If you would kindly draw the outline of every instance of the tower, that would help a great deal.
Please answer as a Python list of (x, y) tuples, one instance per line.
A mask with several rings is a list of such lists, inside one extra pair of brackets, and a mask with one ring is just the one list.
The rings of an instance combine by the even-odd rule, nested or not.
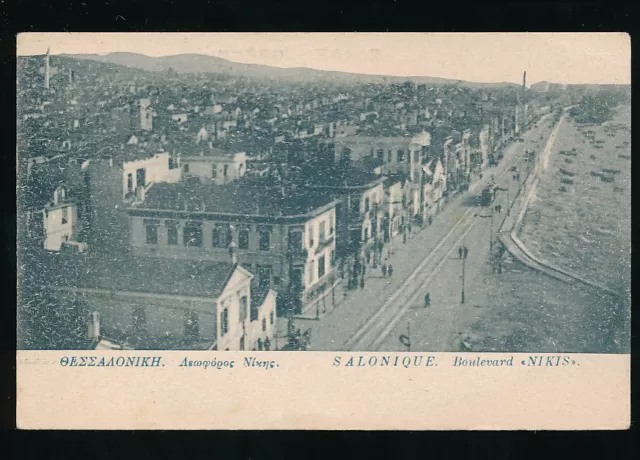
[(50, 46), (47, 50), (45, 57), (44, 81), (44, 88), (45, 90), (49, 90), (50, 86)]

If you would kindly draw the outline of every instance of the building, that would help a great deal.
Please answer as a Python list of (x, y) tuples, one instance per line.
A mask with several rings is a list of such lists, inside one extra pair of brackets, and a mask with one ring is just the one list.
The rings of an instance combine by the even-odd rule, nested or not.
[(408, 182), (403, 174), (387, 175), (384, 182), (385, 198), (384, 202), (385, 212), (383, 222), (383, 239), (385, 243), (390, 242), (392, 238), (401, 233), (409, 217), (408, 212), (408, 197), (407, 188)]
[(423, 189), (422, 193), (423, 197), (423, 215), (426, 220), (434, 217), (442, 208), (443, 204), (443, 200), (447, 186), (446, 181), (446, 175), (440, 158), (434, 158), (428, 163), (423, 166)]
[(401, 173), (410, 181), (409, 190), (408, 205), (412, 217), (419, 216), (423, 207), (420, 194), (421, 190), (422, 164), (430, 157), (431, 141), (431, 135), (424, 130), (416, 135), (390, 130), (381, 130), (375, 131), (370, 130), (361, 132), (356, 136), (349, 136), (335, 139), (335, 160), (338, 164), (345, 165), (355, 164), (365, 157), (373, 157), (382, 162), (382, 175), (396, 174)]
[(129, 247), (129, 220), (126, 209), (132, 202), (144, 200), (145, 193), (156, 183), (178, 183), (182, 177), (178, 159), (163, 151), (155, 152), (137, 145), (127, 145), (119, 149), (106, 149), (94, 158), (90, 159), (84, 176), (88, 193), (88, 219), (90, 232), (89, 241), (92, 246), (109, 250), (116, 248), (121, 250)]
[(267, 291), (256, 294), (251, 288), (252, 274), (233, 261), (233, 257), (223, 262), (135, 259), (117, 256), (108, 258), (79, 260), (68, 256), (59, 255), (43, 262), (46, 269), (45, 278), (59, 308), (73, 308), (88, 319), (88, 336), (98, 344), (119, 344), (119, 348), (136, 349), (183, 349), (233, 351), (258, 349), (260, 344), (276, 341), (275, 293)]
[(37, 247), (41, 247), (49, 251), (59, 251), (63, 243), (76, 241), (78, 230), (77, 206), (75, 202), (68, 200), (66, 196), (66, 189), (64, 185), (60, 185), (53, 192), (44, 203), (38, 205), (34, 203), (30, 210), (26, 211), (27, 234), (28, 239)]
[(143, 202), (133, 203), (129, 210), (132, 228), (131, 246), (135, 255), (148, 257), (220, 261), (228, 258), (227, 251), (232, 242), (236, 245), (239, 262), (255, 275), (254, 284), (263, 289), (271, 288), (279, 293), (279, 314), (301, 313), (319, 299), (330, 293), (334, 285), (336, 201), (320, 193), (291, 187), (285, 187), (272, 178), (246, 177), (224, 185), (204, 184), (197, 180), (189, 180), (179, 184), (158, 184), (149, 190)]
[(359, 272), (358, 268), (365, 262), (373, 262), (379, 255), (380, 246), (383, 242), (384, 194), (384, 177), (351, 167), (342, 168), (334, 165), (334, 167), (314, 174), (304, 174), (305, 185), (316, 192), (339, 201), (336, 212), (337, 257), (346, 265), (346, 269), (355, 279), (348, 278), (350, 283), (357, 282), (356, 278)]
[(18, 197), (18, 212), (17, 227), (19, 247), (59, 251), (65, 242), (77, 242), (82, 233), (84, 212), (83, 202), (86, 196), (82, 176), (82, 166), (76, 162), (71, 162), (65, 157), (54, 158), (39, 163), (30, 158), (30, 162), (21, 162), (23, 174), (18, 178), (21, 192)]
[(153, 131), (153, 123), (154, 111), (151, 105), (151, 100), (147, 98), (139, 99), (137, 106), (138, 110), (137, 119), (138, 122), (136, 128), (143, 131)]
[(185, 154), (181, 155), (182, 172), (184, 177), (196, 177), (205, 182), (210, 182), (220, 186), (238, 179), (242, 177), (246, 174), (246, 166), (247, 160), (245, 152), (235, 152), (233, 153), (213, 147), (210, 142), (208, 147), (200, 148), (197, 154)]

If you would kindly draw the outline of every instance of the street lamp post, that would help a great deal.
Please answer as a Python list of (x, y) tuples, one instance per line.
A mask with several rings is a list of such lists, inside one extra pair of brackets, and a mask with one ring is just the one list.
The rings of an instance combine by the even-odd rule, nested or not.
[(465, 245), (464, 247), (460, 247), (459, 250), (460, 257), (462, 261), (462, 277), (461, 298), (461, 303), (464, 304), (465, 302), (465, 269), (466, 261), (468, 254), (468, 249)]

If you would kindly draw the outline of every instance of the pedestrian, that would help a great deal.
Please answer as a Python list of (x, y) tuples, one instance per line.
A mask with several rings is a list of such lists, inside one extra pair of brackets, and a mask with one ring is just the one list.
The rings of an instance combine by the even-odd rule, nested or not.
[(364, 289), (365, 285), (365, 281), (363, 276), (360, 281), (360, 288), (363, 289)]
[(269, 338), (267, 337), (264, 342), (264, 350), (266, 351), (270, 351), (270, 346), (271, 346)]
[(393, 269), (392, 265), (390, 264), (388, 268), (388, 273), (390, 278), (392, 277)]
[(366, 270), (366, 265), (363, 265), (362, 270), (362, 276), (364, 277)]
[(430, 305), (430, 293), (427, 293), (425, 296), (424, 300), (425, 304), (425, 308), (429, 307)]
[(382, 265), (382, 271), (383, 277), (386, 277), (387, 273), (387, 267), (386, 263)]
[(431, 214), (428, 218), (429, 225), (433, 224), (432, 223), (432, 218)]
[(459, 247), (459, 251), (458, 249), (459, 254), (459, 258), (462, 259), (463, 250), (462, 247)]

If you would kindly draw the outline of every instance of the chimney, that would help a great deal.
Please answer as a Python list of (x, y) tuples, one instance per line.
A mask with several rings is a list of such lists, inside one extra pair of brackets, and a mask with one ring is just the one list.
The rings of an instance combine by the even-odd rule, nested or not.
[(236, 243), (233, 241), (229, 244), (228, 248), (230, 259), (232, 264), (234, 264), (234, 265), (238, 263), (237, 256), (237, 247)]
[(100, 316), (99, 312), (95, 311), (89, 316), (88, 327), (88, 338), (95, 341), (98, 341), (100, 337)]

